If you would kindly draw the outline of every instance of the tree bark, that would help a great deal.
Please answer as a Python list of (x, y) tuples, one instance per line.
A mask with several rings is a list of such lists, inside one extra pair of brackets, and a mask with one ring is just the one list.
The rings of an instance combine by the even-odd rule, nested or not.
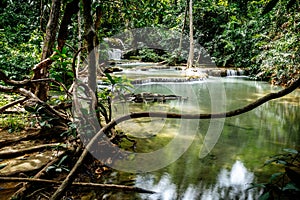
[(46, 30), (46, 33), (44, 41), (41, 60), (44, 60), (50, 56), (53, 52), (52, 50), (54, 46), (56, 35), (58, 27), (60, 13), (61, 5), (61, 0), (52, 0), (52, 5), (50, 14)]
[(72, 16), (76, 14), (79, 10), (79, 0), (73, 0), (73, 1), (67, 4), (66, 6), (59, 31), (57, 40), (58, 42), (58, 50), (61, 51), (62, 51), (62, 49), (65, 44), (68, 34), (68, 27), (71, 22)]
[(187, 64), (187, 68), (189, 68), (193, 67), (194, 53), (194, 47), (193, 30), (193, 0), (189, 0), (189, 27), (190, 31), (189, 35), (190, 43), (189, 55)]
[(182, 46), (184, 31), (186, 24), (187, 15), (189, 6), (189, 4), (188, 0), (186, 2), (186, 4), (184, 14), (184, 19), (181, 31), (180, 39), (179, 44), (179, 55), (181, 55)]
[(84, 37), (87, 44), (88, 52), (88, 85), (91, 89), (96, 95), (96, 85), (97, 73), (96, 69), (97, 61), (96, 54), (97, 48), (96, 50), (95, 43), (96, 35), (94, 26), (93, 19), (91, 12), (92, 1), (90, 0), (82, 0), (83, 5), (83, 9), (84, 27)]
[[(61, 0), (52, 0), (52, 5), (50, 14), (46, 30), (46, 34), (44, 39), (42, 52), (42, 56), (41, 60), (43, 64), (39, 65), (36, 65), (33, 70), (34, 72), (33, 80), (37, 79), (48, 78), (49, 74), (48, 69), (51, 64), (52, 64), (52, 60), (48, 58), (52, 55), (55, 41), (55, 39), (58, 27), (60, 12), (61, 4)], [(48, 95), (49, 85), (46, 81), (46, 83), (40, 82), (41, 83), (34, 84), (32, 88), (32, 91), (37, 97), (43, 101), (46, 101)], [(45, 63), (44, 60), (48, 60)]]

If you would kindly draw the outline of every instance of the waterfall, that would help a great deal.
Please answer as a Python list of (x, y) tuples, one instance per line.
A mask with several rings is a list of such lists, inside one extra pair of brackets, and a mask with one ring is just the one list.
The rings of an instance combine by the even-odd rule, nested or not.
[(109, 50), (108, 51), (109, 60), (121, 60), (122, 54), (122, 50), (118, 49), (115, 49), (113, 48)]
[(245, 70), (241, 69), (227, 69), (226, 72), (227, 76), (243, 76), (245, 74)]
[(229, 69), (227, 69), (227, 76), (237, 76), (238, 74), (237, 75), (237, 70)]

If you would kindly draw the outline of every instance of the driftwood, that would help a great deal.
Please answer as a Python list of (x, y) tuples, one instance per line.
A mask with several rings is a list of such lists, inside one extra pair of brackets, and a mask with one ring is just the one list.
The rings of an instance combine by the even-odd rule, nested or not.
[(0, 157), (1, 159), (6, 158), (16, 157), (22, 155), (33, 152), (39, 151), (46, 148), (59, 147), (64, 148), (66, 147), (61, 146), (61, 143), (55, 143), (53, 144), (44, 144), (28, 148), (26, 148), (18, 150), (12, 150), (1, 152), (0, 153)]
[[(111, 184), (103, 184), (93, 183), (77, 182), (70, 184), (75, 187), (87, 187), (92, 188), (103, 189), (129, 191), (143, 193), (153, 194), (156, 192), (148, 190), (142, 188), (130, 186), (121, 185)], [(62, 183), (63, 182), (57, 181), (44, 179), (28, 178), (8, 177), (0, 177), (0, 181), (7, 182), (27, 182), (34, 183), (45, 184), (58, 185)]]
[(118, 124), (124, 121), (136, 118), (149, 117), (169, 118), (180, 119), (203, 119), (220, 118), (231, 117), (239, 115), (245, 113), (254, 109), (270, 100), (282, 97), (290, 93), (296, 89), (300, 86), (300, 77), (288, 87), (278, 92), (274, 93), (270, 93), (249, 104), (244, 107), (232, 111), (221, 113), (195, 114), (179, 114), (175, 113), (153, 112), (149, 112), (133, 113), (126, 115), (120, 117), (112, 121), (102, 128), (89, 142), (74, 166), (66, 178), (53, 195), (50, 199), (53, 200), (57, 200), (61, 197), (67, 186), (71, 184), (74, 178), (76, 172), (79, 166), (81, 166), (84, 160), (91, 148), (97, 140), (97, 138), (104, 134), (107, 131)]

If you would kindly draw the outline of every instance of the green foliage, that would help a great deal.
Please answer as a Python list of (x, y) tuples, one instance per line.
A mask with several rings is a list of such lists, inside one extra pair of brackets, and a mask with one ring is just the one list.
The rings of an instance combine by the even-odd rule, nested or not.
[(77, 128), (76, 123), (70, 122), (68, 124), (68, 130), (67, 130), (60, 134), (62, 135), (59, 136), (68, 136), (66, 137), (71, 136), (76, 137), (77, 133)]
[(270, 81), (274, 84), (289, 85), (294, 79), (298, 77), (299, 73), (299, 60), (300, 62), (299, 53), (299, 46), (300, 14), (296, 13), (295, 15), (289, 15), (281, 18), (282, 20), (275, 25), (274, 30), (267, 35), (265, 37), (264, 41), (255, 45), (262, 51), (253, 58), (254, 62), (259, 67), (254, 73), (254, 78), (259, 79)]
[(153, 49), (149, 49), (146, 48), (139, 50), (139, 54), (141, 58), (141, 61), (146, 62), (158, 62), (163, 60), (161, 56), (159, 56)]
[(50, 78), (54, 78), (57, 81), (63, 83), (68, 87), (73, 83), (74, 73), (73, 75), (72, 66), (72, 55), (68, 54), (68, 49), (64, 47), (61, 52), (56, 49), (54, 50), (57, 54), (51, 58), (51, 59), (55, 61), (49, 71), (50, 73)]
[(107, 79), (106, 79), (103, 81), (111, 85), (112, 88), (111, 89), (112, 92), (117, 92), (119, 94), (130, 91), (130, 87), (131, 89), (133, 86), (130, 81), (129, 79), (128, 79), (124, 76), (112, 76), (108, 73), (105, 74)]
[[(299, 156), (300, 154), (297, 150), (288, 148), (287, 149), (283, 149), (284, 153), (276, 155), (271, 157), (271, 159), (265, 162), (264, 166), (273, 164), (281, 166), (286, 170), (282, 171), (272, 174), (270, 178), (268, 183), (253, 183), (251, 187), (247, 189), (258, 188), (264, 188), (264, 192), (259, 199), (265, 200), (274, 199), (274, 196), (287, 197), (295, 197), (300, 194), (300, 187), (299, 182), (294, 181), (299, 179), (294, 174), (295, 171), (291, 169), (291, 167), (295, 168), (299, 170), (300, 168), (300, 160)], [(292, 171), (292, 176), (291, 174), (289, 171)]]
[(0, 69), (6, 72), (9, 77), (16, 80), (20, 80), (25, 78), (29, 76), (30, 71), (37, 62), (39, 58), (40, 54), (40, 45), (42, 41), (42, 34), (38, 30), (38, 22), (39, 12), (37, 11), (39, 7), (39, 3), (35, 1), (30, 4), (26, 3), (14, 3), (10, 1), (7, 1), (3, 10), (0, 14)]
[(270, 12), (271, 10), (275, 8), (278, 3), (281, 2), (282, 4), (286, 4), (286, 10), (290, 10), (295, 4), (295, 6), (299, 5), (299, 4), (298, 0), (280, 0), (282, 1), (278, 0), (270, 0), (264, 8), (262, 12), (263, 16), (264, 15)]
[[(0, 117), (0, 125), (1, 129), (7, 130), (10, 133), (17, 132), (22, 130), (27, 126), (29, 125), (29, 119), (28, 121), (29, 116), (28, 115), (24, 113), (19, 113), (21, 114), (1, 114)], [(8, 103), (18, 99), (19, 97), (20, 96), (14, 95), (10, 95), (10, 96), (2, 94), (0, 94), (0, 108)]]
[(98, 93), (99, 101), (98, 103), (100, 112), (105, 119), (106, 123), (109, 123), (111, 119), (111, 115), (112, 107), (111, 102), (114, 97), (117, 96), (121, 98), (125, 98), (124, 95), (134, 86), (129, 82), (131, 81), (124, 76), (123, 77), (117, 76), (112, 76), (108, 73), (105, 74), (106, 78), (103, 81), (108, 87), (101, 88), (99, 92)]
[(34, 116), (36, 116), (31, 119), (31, 126), (35, 126), (38, 125), (43, 128), (52, 128), (52, 121), (58, 120), (58, 118), (49, 116), (46, 113), (48, 112), (45, 112), (45, 107), (41, 105), (35, 104), (35, 106), (31, 107), (26, 107), (25, 109)]
[(60, 173), (64, 171), (67, 172), (71, 171), (64, 165), (63, 164), (68, 157), (68, 155), (64, 155), (66, 156), (63, 156), (59, 163), (48, 167), (46, 170), (47, 173), (48, 171), (48, 173), (53, 171), (57, 173)]
[(7, 130), (9, 133), (18, 132), (22, 130), (27, 126), (29, 125), (29, 121), (27, 121), (28, 116), (24, 114), (1, 114), (0, 123), (1, 130), (2, 129)]

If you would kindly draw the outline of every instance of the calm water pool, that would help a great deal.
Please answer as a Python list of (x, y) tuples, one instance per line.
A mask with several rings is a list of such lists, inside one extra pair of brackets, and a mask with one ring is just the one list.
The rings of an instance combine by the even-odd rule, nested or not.
[[(117, 183), (127, 180), (130, 176), (133, 185), (158, 192), (152, 195), (138, 194), (131, 195), (120, 193), (112, 195), (112, 199), (138, 199), (163, 200), (184, 199), (188, 200), (197, 199), (257, 199), (262, 192), (258, 190), (245, 190), (254, 182), (266, 182), (272, 173), (276, 172), (277, 167), (262, 167), (265, 161), (272, 155), (282, 153), (283, 148), (299, 148), (300, 93), (298, 89), (291, 94), (280, 99), (271, 101), (247, 113), (224, 120), (187, 120), (161, 119), (153, 118), (147, 119), (131, 120), (117, 126), (138, 142), (136, 151), (144, 153), (156, 151), (171, 143), (175, 137), (180, 136), (182, 143), (188, 143), (188, 148), (178, 159), (166, 166), (150, 172), (130, 173), (118, 171)], [(190, 98), (185, 101), (172, 101), (165, 103), (157, 103), (139, 104), (114, 102), (115, 116), (130, 112), (141, 111), (168, 111), (186, 113), (205, 113), (213, 111), (227, 111), (239, 108), (270, 92), (278, 91), (281, 87), (275, 87), (263, 82), (251, 81), (242, 79), (224, 78), (210, 78), (206, 81), (183, 83), (153, 83), (135, 86), (134, 92), (150, 92), (164, 94), (174, 94)], [(212, 147), (203, 157), (200, 153), (205, 142), (209, 142), (210, 137), (214, 139)], [(217, 126), (216, 132), (221, 128), (220, 136), (216, 133), (207, 133), (213, 126)], [(172, 155), (172, 151), (167, 154), (161, 154), (165, 157), (152, 162), (162, 161)], [(220, 88), (212, 86), (220, 83), (224, 86), (225, 96)], [(216, 104), (218, 108), (214, 108)]]

